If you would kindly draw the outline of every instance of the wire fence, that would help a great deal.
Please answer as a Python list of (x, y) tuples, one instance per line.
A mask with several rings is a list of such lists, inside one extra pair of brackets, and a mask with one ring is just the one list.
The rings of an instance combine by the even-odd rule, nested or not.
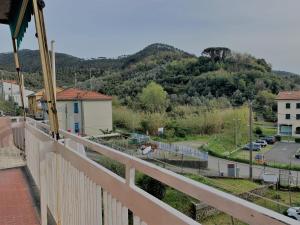
[(160, 142), (152, 142), (157, 145), (159, 151), (165, 151), (173, 153), (191, 157), (206, 161), (208, 160), (208, 153), (206, 152), (201, 151), (197, 149), (192, 148), (188, 146), (179, 145), (175, 144), (164, 143)]

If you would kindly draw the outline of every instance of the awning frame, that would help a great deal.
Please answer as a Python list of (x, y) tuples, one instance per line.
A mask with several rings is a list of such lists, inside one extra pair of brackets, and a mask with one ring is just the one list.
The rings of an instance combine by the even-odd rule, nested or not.
[(41, 61), (43, 74), (43, 78), (48, 108), (49, 121), (51, 129), (52, 135), (54, 138), (59, 139), (59, 128), (55, 96), (54, 87), (53, 74), (49, 51), (47, 40), (46, 30), (44, 20), (43, 9), (45, 5), (44, 0), (21, 0), (20, 5), (10, 10), (14, 16), (8, 21), (11, 29), (12, 42), (13, 46), (14, 58), (17, 74), (17, 80), (19, 85), (22, 102), (23, 111), (24, 119), (26, 119), (26, 114), (24, 106), (24, 82), (21, 73), (18, 51), (18, 47), (29, 22), (31, 19), (31, 14), (33, 14), (35, 24), (36, 36), (38, 40)]

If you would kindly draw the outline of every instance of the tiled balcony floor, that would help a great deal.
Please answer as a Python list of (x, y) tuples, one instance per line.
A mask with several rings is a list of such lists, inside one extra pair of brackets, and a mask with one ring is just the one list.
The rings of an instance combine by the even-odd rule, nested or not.
[(36, 211), (35, 207), (29, 188), (29, 186), (21, 168), (16, 168), (14, 169), (0, 170), (0, 225), (36, 225), (40, 224), (39, 217)]

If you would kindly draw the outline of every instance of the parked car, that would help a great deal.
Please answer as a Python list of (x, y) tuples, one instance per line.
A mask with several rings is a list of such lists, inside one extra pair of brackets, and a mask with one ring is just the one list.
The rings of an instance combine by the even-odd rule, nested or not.
[(295, 158), (300, 159), (300, 150), (298, 150), (295, 154)]
[(273, 144), (277, 141), (276, 140), (274, 136), (268, 136), (261, 139), (262, 140), (263, 140), (267, 142), (267, 144)]
[[(260, 151), (261, 149), (261, 145), (257, 143), (253, 142), (252, 145), (252, 150), (255, 151)], [(243, 148), (243, 150), (250, 150), (250, 143), (248, 144), (246, 144)]]
[(300, 207), (292, 207), (291, 209), (290, 207), (287, 211), (287, 215), (292, 218), (296, 220), (300, 221)]
[(264, 164), (265, 162), (264, 155), (262, 154), (257, 154), (255, 157), (255, 161), (259, 164)]
[(263, 147), (265, 147), (269, 144), (264, 140), (259, 139), (261, 140), (256, 140), (255, 143), (259, 144)]

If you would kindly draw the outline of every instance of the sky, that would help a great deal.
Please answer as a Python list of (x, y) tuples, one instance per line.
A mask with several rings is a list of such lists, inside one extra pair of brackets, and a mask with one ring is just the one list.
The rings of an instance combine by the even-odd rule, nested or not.
[[(54, 39), (56, 43), (56, 51), (73, 55), (82, 58), (103, 57), (116, 57), (120, 55), (135, 53), (150, 44), (159, 42), (171, 45), (199, 56), (204, 48), (214, 46), (224, 46), (241, 53), (248, 53), (259, 58), (265, 58), (277, 70), (284, 70), (300, 74), (300, 15), (299, 11), (300, 5), (300, 0), (169, 0), (62, 0), (46, 0), (45, 16), (48, 40)], [(0, 52), (6, 52), (11, 51), (10, 33), (7, 26), (0, 26)], [(34, 23), (32, 22), (25, 36), (21, 48), (32, 49), (38, 49), (36, 38), (34, 36)]]

